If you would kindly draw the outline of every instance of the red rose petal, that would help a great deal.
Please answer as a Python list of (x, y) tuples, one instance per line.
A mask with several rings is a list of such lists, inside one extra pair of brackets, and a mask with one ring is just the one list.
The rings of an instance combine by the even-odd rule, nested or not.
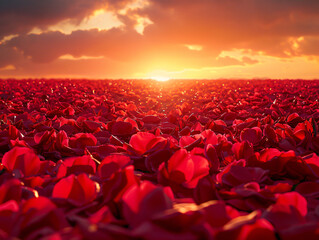
[(21, 171), (22, 172), (24, 176), (29, 176), (37, 174), (40, 169), (40, 161), (39, 157), (35, 154), (33, 150), (25, 147), (16, 147), (4, 154), (2, 161), (2, 163), (8, 170), (12, 171), (16, 169)]
[(77, 176), (73, 175), (71, 175), (62, 179), (54, 186), (52, 194), (52, 197), (57, 198), (63, 198), (68, 200), (68, 201), (76, 206), (81, 206), (86, 204), (94, 200), (96, 196), (98, 191), (96, 183), (88, 178), (86, 174), (81, 174)]
[(130, 158), (124, 155), (118, 154), (112, 154), (103, 159), (98, 168), (98, 174), (101, 179), (107, 179), (111, 177), (114, 173), (120, 169), (125, 167), (130, 161)]
[(258, 144), (261, 141), (262, 137), (262, 132), (260, 128), (258, 127), (254, 127), (252, 128), (247, 128), (243, 129), (240, 135), (240, 136), (241, 141), (247, 141), (253, 144), (254, 145)]

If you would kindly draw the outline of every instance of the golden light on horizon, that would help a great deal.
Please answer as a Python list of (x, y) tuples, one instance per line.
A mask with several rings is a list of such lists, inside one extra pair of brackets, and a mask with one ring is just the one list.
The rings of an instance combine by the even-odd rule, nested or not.
[(153, 80), (155, 80), (161, 82), (165, 82), (170, 80), (172, 78), (165, 76), (154, 76), (150, 78)]

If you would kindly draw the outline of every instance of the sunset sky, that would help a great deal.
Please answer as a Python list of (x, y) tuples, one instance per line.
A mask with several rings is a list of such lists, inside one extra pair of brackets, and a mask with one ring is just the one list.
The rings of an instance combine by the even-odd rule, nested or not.
[(152, 78), (156, 77), (179, 78), (303, 78), (308, 79), (319, 78), (319, 0), (159, 0), (0, 0), (0, 77), (5, 78), (11, 77), (20, 78), (53, 77), (94, 78)]

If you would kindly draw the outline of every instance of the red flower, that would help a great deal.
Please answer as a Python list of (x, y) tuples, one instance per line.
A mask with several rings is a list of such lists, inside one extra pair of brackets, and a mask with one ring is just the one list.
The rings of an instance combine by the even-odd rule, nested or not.
[(33, 238), (37, 238), (37, 236), (41, 236), (41, 232), (46, 235), (46, 234), (51, 232), (58, 231), (69, 226), (65, 218), (63, 213), (57, 209), (56, 205), (49, 199), (44, 197), (38, 197), (36, 198), (32, 198), (26, 201), (22, 206), (20, 220), (18, 223), (19, 227), (19, 237), (23, 238), (27, 237), (31, 239)]
[(148, 181), (144, 181), (139, 185), (134, 185), (129, 188), (122, 196), (123, 206), (123, 213), (125, 218), (132, 227), (137, 226), (143, 222), (143, 221), (151, 219), (151, 217), (164, 211), (172, 207), (173, 194), (170, 189), (171, 188), (165, 187), (167, 188), (157, 187)]
[(274, 143), (278, 143), (279, 139), (278, 141), (278, 137), (274, 129), (268, 124), (266, 124), (263, 131), (264, 136), (268, 138), (268, 140), (274, 142)]
[(133, 132), (133, 127), (131, 123), (130, 122), (118, 121), (113, 123), (110, 125), (109, 123), (108, 127), (110, 128), (110, 132), (114, 135), (118, 136), (125, 135), (131, 135)]
[(121, 198), (125, 191), (131, 187), (139, 182), (139, 180), (134, 174), (134, 170), (133, 166), (129, 166), (119, 171), (114, 174), (111, 178), (104, 182), (102, 186), (102, 190), (105, 202), (109, 202), (111, 201), (118, 202)]
[(0, 204), (4, 203), (8, 201), (13, 200), (17, 202), (20, 202), (22, 195), (22, 185), (20, 181), (18, 179), (12, 178), (13, 179), (8, 179), (3, 183), (0, 186)]
[(75, 114), (75, 110), (71, 107), (70, 106), (68, 107), (67, 108), (63, 110), (63, 114), (67, 116), (71, 116)]
[(252, 220), (250, 215), (256, 214), (254, 212), (249, 215), (237, 218), (227, 224), (223, 227), (224, 231), (218, 233), (216, 238), (221, 240), (226, 239), (235, 239), (239, 240), (246, 239), (275, 240), (277, 239), (273, 227), (268, 221), (264, 219), (260, 219)]
[(190, 136), (182, 136), (179, 141), (180, 148), (181, 147), (185, 147), (191, 144), (195, 141), (197, 140)]
[(255, 156), (252, 144), (246, 141), (244, 141), (240, 143), (235, 143), (232, 148), (232, 150), (234, 153), (237, 160), (244, 159), (248, 160), (251, 157)]
[(290, 192), (286, 193), (280, 194), (279, 195), (277, 199), (277, 203), (275, 204), (280, 204), (292, 206), (299, 211), (300, 215), (302, 216), (306, 216), (307, 212), (307, 203), (306, 199), (296, 192)]
[(291, 240), (308, 239), (315, 240), (319, 238), (319, 225), (318, 221), (313, 221), (315, 222), (311, 222), (295, 225), (294, 225), (289, 228), (283, 230), (279, 232), (280, 239), (287, 240)]
[(89, 203), (93, 201), (96, 197), (99, 190), (97, 183), (89, 179), (84, 173), (77, 176), (71, 175), (67, 177), (60, 180), (53, 188), (52, 197), (57, 198), (61, 198), (65, 199), (72, 204), (76, 206), (81, 206)]
[(245, 141), (245, 140), (253, 144), (254, 145), (258, 145), (259, 143), (262, 139), (262, 132), (260, 128), (258, 127), (254, 127), (252, 128), (246, 128), (241, 131), (240, 138), (241, 141)]
[(69, 140), (66, 132), (64, 131), (60, 131), (56, 136), (55, 148), (60, 151), (62, 151), (66, 148), (69, 147)]
[(180, 184), (187, 188), (195, 188), (195, 187), (200, 179), (205, 176), (209, 174), (209, 165), (208, 160), (200, 156), (194, 155), (189, 154), (185, 149), (180, 149), (168, 160), (167, 164), (162, 163), (159, 168), (159, 181), (167, 181), (171, 183), (179, 185)]
[(97, 140), (93, 134), (87, 133), (79, 133), (77, 134), (76, 134), (72, 137), (71, 137), (69, 142), (70, 146), (70, 147), (77, 148), (84, 148), (87, 146), (94, 146), (97, 144)]
[(9, 171), (13, 171), (17, 170), (25, 176), (29, 176), (37, 174), (40, 169), (40, 160), (38, 156), (36, 155), (32, 149), (24, 147), (15, 147), (8, 152), (4, 154), (2, 161), (2, 163)]
[(142, 121), (146, 124), (156, 124), (160, 123), (160, 118), (159, 118), (156, 116), (148, 115), (150, 116), (147, 116), (143, 117)]
[(218, 170), (220, 166), (220, 162), (218, 157), (217, 152), (214, 146), (210, 144), (207, 144), (205, 148), (205, 156), (209, 162), (210, 170), (214, 172), (218, 171)]
[(129, 143), (138, 154), (143, 154), (147, 152), (147, 151), (151, 151), (153, 148), (157, 147), (162, 148), (167, 144), (167, 140), (165, 138), (161, 137), (156, 137), (154, 134), (146, 132), (138, 132), (138, 133), (132, 136)]
[(6, 80), (0, 83), (0, 239), (22, 238), (27, 239), (190, 239), (319, 239), (319, 128), (318, 81), (224, 81), (172, 81), (168, 84), (151, 81), (136, 81), (126, 80), (112, 81)]
[(304, 217), (307, 213), (307, 202), (301, 195), (296, 192), (288, 192), (290, 193), (285, 193), (278, 196), (277, 202), (271, 206), (264, 212), (263, 217), (273, 224), (277, 230), (282, 230), (290, 227), (294, 225), (302, 224), (306, 222), (306, 220)]
[(39, 146), (45, 151), (52, 151), (54, 150), (54, 146), (56, 139), (57, 135), (54, 130), (50, 130), (52, 131), (46, 131), (41, 133), (37, 133), (34, 137), (34, 139), (35, 143)]
[(130, 163), (130, 158), (124, 155), (118, 154), (112, 154), (103, 159), (98, 168), (98, 175), (101, 179), (105, 179), (104, 180), (109, 178), (112, 177), (115, 172), (123, 168)]
[[(201, 133), (201, 134), (205, 140), (205, 141), (206, 146), (207, 144), (216, 145), (220, 142), (219, 139), (219, 138), (213, 131), (209, 130), (206, 130)], [(219, 136), (221, 136), (220, 134)]]
[[(314, 172), (312, 168), (309, 168), (310, 164), (312, 167), (312, 160), (309, 159), (309, 167), (305, 163), (308, 161), (303, 161), (301, 157), (296, 156), (295, 151), (281, 152), (276, 149), (265, 149), (261, 151), (259, 159), (254, 159), (252, 158), (247, 161), (249, 167), (250, 166), (259, 167), (269, 171), (270, 176), (278, 177), (281, 176), (288, 176), (292, 179), (296, 179), (301, 180), (305, 178), (305, 176), (312, 178), (314, 178)], [(314, 166), (315, 172), (317, 170)]]
[(85, 121), (83, 121), (83, 128), (87, 131), (92, 133), (95, 132), (99, 131), (102, 125), (103, 124), (95, 121), (87, 120)]
[(194, 201), (199, 204), (207, 202), (211, 200), (215, 200), (219, 199), (219, 197), (215, 182), (210, 176), (205, 176), (207, 177), (204, 177), (199, 180), (197, 185), (194, 190)]
[(9, 235), (11, 235), (12, 231), (12, 227), (17, 225), (17, 217), (19, 210), (19, 206), (16, 201), (12, 200), (11, 200), (1, 204), (0, 205), (0, 238), (5, 239), (9, 239)]
[(91, 174), (95, 174), (96, 170), (96, 164), (92, 158), (92, 157), (88, 155), (85, 155), (81, 157), (73, 157), (65, 159), (61, 164), (58, 171), (57, 176), (59, 178), (61, 178), (67, 175), (74, 174), (79, 174), (84, 173)]
[(268, 171), (260, 168), (246, 167), (238, 165), (232, 165), (228, 171), (224, 174), (221, 173), (222, 175), (221, 179), (223, 184), (224, 184), (231, 187), (236, 186), (247, 183), (252, 182), (262, 183), (268, 179)]

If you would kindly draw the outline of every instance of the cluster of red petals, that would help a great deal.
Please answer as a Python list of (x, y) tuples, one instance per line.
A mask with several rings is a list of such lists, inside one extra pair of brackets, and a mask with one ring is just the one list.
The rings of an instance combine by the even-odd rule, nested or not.
[(248, 81), (178, 81), (163, 83), (152, 81), (107, 80), (103, 81), (73, 80), (0, 80), (0, 239), (182, 239), (319, 239), (319, 81), (276, 81), (272, 80)]

